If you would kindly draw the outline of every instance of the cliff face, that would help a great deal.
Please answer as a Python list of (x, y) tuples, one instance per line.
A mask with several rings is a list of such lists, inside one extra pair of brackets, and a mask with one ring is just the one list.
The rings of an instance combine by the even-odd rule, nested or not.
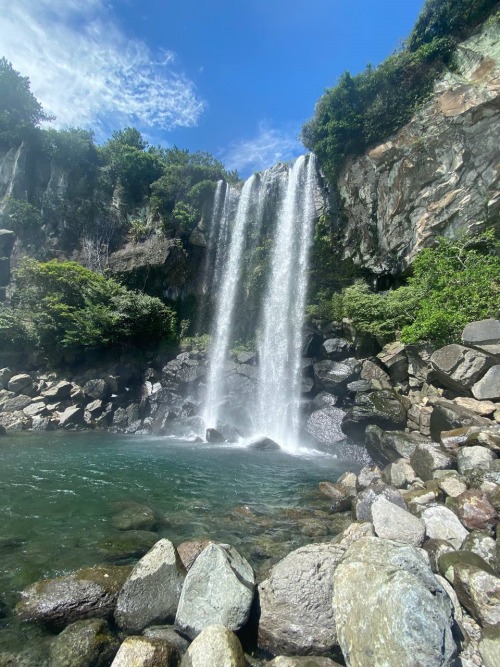
[(339, 224), (339, 235), (343, 248), (343, 258), (351, 258), (356, 264), (377, 274), (398, 274), (405, 270), (420, 249), (431, 244), (436, 235), (451, 237), (480, 230), (498, 219), (500, 208), (500, 26), (484, 26), (481, 32), (460, 45), (455, 57), (455, 69), (444, 76), (436, 85), (434, 95), (396, 135), (348, 164), (339, 178), (338, 187), (344, 218)]

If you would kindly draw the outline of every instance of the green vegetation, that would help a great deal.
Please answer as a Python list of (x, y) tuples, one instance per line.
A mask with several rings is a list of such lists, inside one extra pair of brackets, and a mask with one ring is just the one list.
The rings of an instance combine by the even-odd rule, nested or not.
[(466, 37), (490, 14), (500, 6), (498, 0), (427, 0), (419, 18), (404, 48), (392, 55), (376, 68), (369, 66), (361, 73), (353, 77), (347, 72), (341, 76), (336, 86), (327, 90), (317, 103), (314, 116), (303, 128), (302, 138), (306, 147), (315, 152), (330, 183), (334, 185), (347, 157), (359, 155), (372, 145), (385, 139), (404, 125), (432, 91), (436, 78), (451, 61), (451, 57), (458, 41)]
[(83, 350), (117, 346), (131, 346), (140, 347), (171, 340), (175, 337), (175, 317), (172, 311), (158, 299), (127, 289), (114, 280), (107, 278), (73, 262), (56, 262), (41, 263), (26, 257), (15, 274), (15, 291), (11, 307), (0, 306), (0, 348), (17, 350), (24, 344), (41, 349), (47, 353), (57, 355), (61, 349)]
[(358, 330), (386, 340), (398, 337), (407, 344), (427, 341), (440, 345), (459, 341), (461, 332), (465, 325), (471, 321), (500, 316), (500, 242), (489, 232), (477, 238), (453, 241), (442, 238), (438, 239), (436, 247), (422, 250), (415, 259), (413, 266), (413, 274), (406, 285), (386, 293), (373, 293), (365, 282), (359, 281), (335, 294), (329, 302), (322, 302), (318, 307), (323, 315), (328, 315), (331, 319), (340, 320), (344, 317), (351, 319)]

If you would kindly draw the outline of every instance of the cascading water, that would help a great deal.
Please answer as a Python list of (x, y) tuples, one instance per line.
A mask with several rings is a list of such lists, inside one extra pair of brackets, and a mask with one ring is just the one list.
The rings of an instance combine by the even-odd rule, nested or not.
[[(314, 156), (301, 156), (289, 169), (282, 165), (250, 178), (243, 187), (234, 219), (217, 293), (217, 306), (212, 335), (203, 418), (207, 428), (217, 427), (225, 394), (224, 381), (229, 349), (244, 323), (247, 339), (257, 338), (258, 367), (255, 371), (255, 398), (245, 405), (253, 433), (269, 437), (288, 450), (297, 450), (300, 420), (301, 362), (302, 333), (307, 285), (308, 257), (315, 214), (316, 170)], [(264, 288), (259, 291), (257, 305), (248, 318), (248, 299), (241, 286), (259, 264), (253, 253), (269, 246), (269, 256), (264, 265), (266, 269)], [(229, 228), (230, 215), (226, 215), (225, 220)], [(219, 233), (223, 226), (220, 222)]]

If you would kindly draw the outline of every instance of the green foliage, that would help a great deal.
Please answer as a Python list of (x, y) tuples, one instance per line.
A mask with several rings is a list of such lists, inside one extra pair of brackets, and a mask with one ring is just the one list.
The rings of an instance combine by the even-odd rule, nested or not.
[(32, 259), (24, 259), (15, 275), (15, 290), (12, 309), (7, 312), (4, 308), (0, 325), (4, 344), (8, 344), (16, 327), (25, 334), (20, 339), (32, 340), (39, 347), (49, 353), (57, 353), (60, 348), (89, 349), (120, 345), (143, 346), (174, 338), (175, 318), (171, 310), (158, 299), (128, 290), (115, 281), (93, 272), (73, 262), (56, 262), (40, 263)]
[(440, 345), (459, 341), (464, 326), (471, 321), (500, 316), (500, 243), (494, 239), (492, 233), (486, 233), (473, 241), (462, 239), (455, 241), (439, 238), (436, 247), (422, 250), (415, 259), (413, 266), (413, 276), (408, 279), (408, 284), (384, 294), (372, 292), (366, 283), (359, 281), (335, 295), (332, 300), (330, 313), (333, 319), (350, 318), (360, 331), (387, 339), (398, 337), (405, 343), (428, 341)]
[(40, 122), (50, 118), (44, 113), (41, 105), (30, 91), (29, 79), (20, 75), (20, 73), (13, 69), (12, 64), (4, 58), (0, 58), (0, 144), (6, 146), (12, 146), (33, 135)]
[(23, 237), (30, 234), (36, 234), (42, 225), (42, 217), (39, 210), (28, 202), (9, 197), (7, 201), (4, 209), (0, 215), (0, 227), (12, 230), (17, 234)]
[(327, 90), (317, 103), (314, 116), (303, 128), (302, 137), (305, 146), (316, 153), (330, 182), (334, 184), (347, 158), (361, 154), (370, 146), (385, 139), (404, 125), (432, 91), (436, 78), (450, 62), (451, 56), (458, 41), (465, 37), (499, 5), (498, 0), (428, 0), (404, 49), (388, 57), (377, 69), (370, 66), (363, 72), (353, 77), (347, 72), (341, 76), (336, 86)]
[(200, 334), (202, 335), (190, 336), (191, 337), (185, 336), (181, 337), (180, 343), (180, 347), (182, 351), (190, 351), (194, 349), (207, 350), (211, 343), (211, 336), (207, 334)]

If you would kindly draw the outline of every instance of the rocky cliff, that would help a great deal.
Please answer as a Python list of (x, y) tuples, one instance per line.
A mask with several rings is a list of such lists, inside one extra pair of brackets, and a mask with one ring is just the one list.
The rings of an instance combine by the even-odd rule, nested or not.
[(497, 223), (500, 207), (500, 146), (498, 140), (500, 133), (500, 25), (487, 23), (480, 32), (460, 45), (455, 55), (454, 68), (438, 81), (432, 97), (397, 134), (346, 165), (338, 181), (340, 204), (343, 214), (339, 222), (339, 235), (344, 260), (349, 257), (356, 264), (378, 275), (389, 274), (396, 275), (406, 270), (418, 250), (431, 244), (436, 235), (451, 237), (482, 230), (487, 225)]

